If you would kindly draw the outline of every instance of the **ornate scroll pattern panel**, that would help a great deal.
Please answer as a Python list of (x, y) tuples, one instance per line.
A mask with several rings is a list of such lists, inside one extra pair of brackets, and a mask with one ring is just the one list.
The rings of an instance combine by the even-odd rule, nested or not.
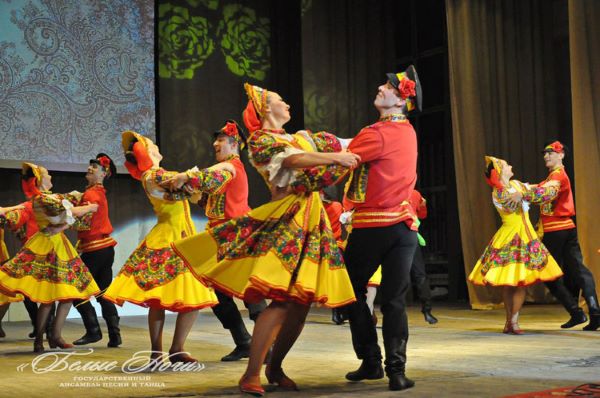
[(2, 0), (0, 4), (0, 23), (8, 34), (0, 39), (0, 159), (35, 159), (39, 161), (70, 163), (85, 163), (99, 151), (109, 153), (119, 164), (122, 159), (119, 134), (126, 129), (134, 129), (154, 138), (155, 132), (154, 78), (154, 10), (152, 2), (141, 0), (99, 0), (74, 3), (64, 0), (32, 0), (28, 1)]

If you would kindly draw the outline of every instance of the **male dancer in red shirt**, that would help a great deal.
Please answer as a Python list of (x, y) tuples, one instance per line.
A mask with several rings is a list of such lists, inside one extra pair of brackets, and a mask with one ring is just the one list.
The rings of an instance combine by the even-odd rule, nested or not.
[[(93, 203), (98, 204), (98, 211), (92, 215), (90, 227), (78, 230), (78, 243), (77, 247), (83, 261), (89, 269), (96, 282), (102, 291), (108, 288), (113, 279), (112, 268), (115, 253), (114, 246), (118, 243), (110, 236), (113, 230), (109, 217), (108, 203), (106, 197), (106, 190), (103, 185), (105, 180), (116, 174), (116, 168), (109, 156), (100, 152), (95, 159), (91, 159), (85, 177), (88, 184), (81, 200), (82, 203)], [(85, 335), (72, 343), (76, 345), (83, 345), (93, 343), (102, 339), (102, 334), (95, 310), (91, 303), (87, 302), (74, 304), (81, 316), (86, 330)], [(98, 300), (102, 309), (102, 315), (106, 322), (109, 335), (108, 347), (117, 347), (122, 343), (120, 334), (118, 313), (115, 305), (99, 296)]]
[(352, 222), (353, 227), (344, 256), (348, 272), (358, 301), (349, 307), (349, 318), (354, 349), (362, 363), (359, 369), (346, 375), (347, 380), (379, 379), (383, 377), (380, 348), (377, 342), (377, 334), (365, 298), (367, 282), (381, 263), (382, 268), (381, 297), (381, 309), (383, 316), (383, 336), (385, 352), (385, 368), (389, 381), (389, 390), (402, 390), (414, 386), (414, 382), (405, 376), (406, 352), (408, 333), (405, 296), (410, 283), (410, 271), (417, 243), (417, 227), (414, 222), (416, 215), (408, 202), (417, 178), (417, 140), (415, 131), (405, 115), (410, 111), (420, 107), (421, 97), (420, 86), (415, 68), (411, 65), (405, 72), (387, 75), (388, 81), (379, 87), (374, 103), (380, 114), (379, 121), (362, 129), (352, 141), (348, 150), (361, 156), (361, 164), (353, 172), (346, 197), (355, 209)]
[(573, 298), (564, 291), (562, 278), (555, 282), (546, 283), (547, 287), (571, 314), (571, 319), (560, 327), (565, 328), (570, 328), (587, 320), (584, 313), (577, 303), (580, 290), (588, 306), (590, 321), (583, 329), (589, 331), (596, 331), (600, 326), (600, 309), (593, 275), (583, 262), (583, 258), (578, 240), (576, 226), (572, 219), (575, 214), (575, 209), (570, 180), (564, 169), (563, 160), (566, 154), (566, 148), (560, 141), (555, 141), (545, 146), (543, 153), (545, 164), (550, 172), (546, 180), (542, 183), (552, 180), (560, 182), (559, 194), (551, 201), (541, 205), (541, 223), (543, 230), (543, 243), (560, 266), (565, 274), (565, 280), (572, 282), (573, 286), (573, 292), (577, 297)]
[[(213, 145), (217, 162), (230, 162), (235, 168), (235, 175), (218, 194), (208, 195), (205, 207), (205, 213), (208, 219), (208, 227), (213, 227), (233, 218), (246, 214), (251, 209), (248, 205), (248, 181), (245, 168), (240, 158), (240, 151), (246, 147), (246, 139), (240, 126), (234, 120), (228, 120), (224, 127), (214, 133), (215, 139)], [(229, 330), (236, 345), (235, 349), (220, 360), (224, 361), (236, 361), (249, 356), (251, 336), (246, 328), (233, 298), (215, 289), (219, 304), (211, 308), (225, 329)], [(259, 303), (244, 303), (249, 311), (250, 319), (254, 321), (267, 306), (264, 300)]]

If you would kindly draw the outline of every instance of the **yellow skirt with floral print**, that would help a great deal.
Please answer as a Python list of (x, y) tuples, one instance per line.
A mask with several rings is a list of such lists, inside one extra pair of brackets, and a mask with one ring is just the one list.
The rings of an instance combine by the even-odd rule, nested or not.
[(527, 286), (541, 281), (543, 282), (555, 280), (562, 276), (563, 272), (546, 248), (538, 238), (530, 222), (527, 213), (520, 212), (512, 214), (502, 214), (503, 225), (495, 234), (469, 276), (468, 280), (477, 285), (508, 286)]
[(332, 233), (328, 219), (317, 192), (306, 195), (289, 195), (280, 200), (271, 202), (252, 210), (244, 216), (226, 222), (197, 235), (175, 242), (172, 246), (179, 256), (183, 258), (196, 277), (224, 292), (252, 303), (264, 298), (284, 301), (292, 300), (306, 305), (315, 302), (331, 307), (343, 306), (356, 300), (342, 257)]
[(131, 255), (103, 296), (106, 299), (122, 306), (125, 301), (145, 307), (169, 310), (175, 312), (184, 312), (213, 306), (219, 303), (213, 289), (206, 286), (194, 277), (190, 271), (170, 247), (153, 248), (149, 247), (153, 235), (161, 232), (159, 228), (153, 230)]
[(0, 291), (10, 296), (16, 296), (20, 293), (37, 303), (51, 303), (55, 301), (85, 300), (98, 293), (99, 289), (91, 274), (65, 235), (61, 233), (49, 237), (39, 232), (31, 237), (19, 252), (15, 256), (0, 267)]

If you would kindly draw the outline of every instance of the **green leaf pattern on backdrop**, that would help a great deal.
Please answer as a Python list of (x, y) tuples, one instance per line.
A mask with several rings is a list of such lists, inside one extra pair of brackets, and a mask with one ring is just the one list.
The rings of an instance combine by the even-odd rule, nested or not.
[[(229, 4), (222, 7), (222, 19), (219, 24), (215, 36), (211, 25), (205, 17), (191, 15), (191, 9), (166, 3), (159, 5), (159, 24), (158, 28), (159, 56), (159, 77), (164, 78), (192, 79), (196, 70), (202, 66), (214, 50), (215, 42), (219, 41), (228, 69), (236, 75), (263, 81), (270, 67), (270, 22), (268, 18), (258, 18), (255, 10), (240, 4)], [(210, 10), (218, 10), (220, 0), (186, 0), (192, 9), (201, 5)]]
[(302, 0), (301, 3), (301, 16), (303, 17), (312, 7), (312, 0)]
[(219, 4), (219, 0), (187, 0), (187, 3), (194, 8), (201, 4), (205, 6), (207, 8), (211, 10), (215, 10), (217, 9)]
[(197, 68), (201, 67), (214, 50), (214, 42), (209, 35), (210, 24), (205, 18), (197, 16), (190, 16), (188, 8), (174, 6), (170, 4), (160, 4), (159, 9), (159, 77), (164, 78), (192, 79)]
[(239, 76), (246, 76), (261, 81), (265, 79), (266, 73), (270, 67), (270, 48), (269, 44), (270, 32), (269, 18), (257, 18), (255, 10), (237, 4), (232, 4), (224, 7), (223, 12), (224, 19), (220, 22), (217, 34), (221, 39), (221, 51), (225, 55), (226, 63), (230, 71)]
[(335, 120), (333, 120), (334, 115), (331, 109), (334, 109), (332, 97), (323, 86), (316, 84), (313, 74), (307, 73), (306, 83), (304, 87), (304, 119), (306, 128), (316, 131), (321, 130), (331, 131), (335, 126)]

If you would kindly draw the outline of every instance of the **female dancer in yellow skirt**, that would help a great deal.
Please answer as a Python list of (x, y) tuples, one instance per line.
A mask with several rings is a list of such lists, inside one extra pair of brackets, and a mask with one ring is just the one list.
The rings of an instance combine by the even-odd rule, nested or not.
[(250, 100), (244, 114), (244, 121), (251, 134), (248, 143), (251, 161), (271, 190), (272, 201), (252, 210), (244, 216), (231, 220), (194, 237), (174, 243), (174, 247), (197, 277), (225, 292), (251, 302), (266, 298), (273, 300), (257, 319), (252, 338), (248, 366), (239, 383), (241, 391), (260, 396), (265, 392), (260, 383), (260, 371), (268, 349), (274, 342), (271, 360), (266, 369), (267, 379), (285, 389), (297, 389), (296, 384), (284, 374), (281, 365), (285, 356), (301, 332), (311, 303), (318, 302), (330, 307), (341, 306), (355, 301), (354, 293), (318, 192), (322, 187), (336, 183), (348, 170), (356, 165), (359, 156), (342, 151), (341, 143), (335, 136), (325, 133), (312, 134), (304, 130), (290, 136), (283, 129), (283, 125), (290, 120), (289, 107), (277, 93), (246, 84), (245, 88)]
[(46, 169), (30, 163), (24, 163), (22, 169), (22, 185), (28, 197), (32, 197), (35, 220), (40, 230), (33, 235), (15, 256), (0, 267), (0, 290), (9, 295), (15, 296), (18, 292), (25, 295), (35, 302), (40, 303), (37, 318), (37, 332), (34, 344), (34, 352), (43, 352), (43, 334), (53, 302), (59, 301), (52, 330), (52, 335), (48, 340), (50, 347), (70, 348), (72, 345), (65, 343), (61, 336), (61, 332), (73, 299), (87, 299), (100, 291), (91, 274), (75, 250), (62, 231), (74, 224), (89, 222), (91, 213), (97, 211), (97, 204), (73, 207), (73, 203), (77, 203), (81, 194), (73, 193), (64, 195), (49, 193), (52, 186), (51, 177)]
[[(503, 333), (524, 334), (518, 324), (519, 312), (525, 300), (526, 287), (541, 281), (551, 281), (563, 276), (561, 269), (538, 237), (529, 219), (528, 211), (530, 203), (544, 202), (557, 195), (557, 185), (550, 183), (540, 186), (532, 186), (510, 179), (513, 175), (512, 168), (506, 161), (486, 155), (486, 180), (493, 189), (492, 200), (502, 220), (502, 225), (493, 237), (467, 279), (477, 285), (502, 286), (504, 303), (506, 311), (506, 322)], [(516, 192), (521, 192), (523, 200), (519, 206), (513, 206), (511, 196)]]
[[(18, 295), (14, 297), (9, 296), (5, 295), (0, 292), (0, 338), (7, 337), (2, 327), (1, 323), (5, 315), (9, 308), (11, 302), (18, 302), (23, 300), (22, 295)], [(0, 208), (0, 265), (7, 261), (9, 257), (8, 251), (4, 240), (3, 219), (2, 218), (7, 212), (13, 209), (11, 208)]]
[[(122, 306), (125, 301), (149, 308), (148, 321), (152, 352), (152, 359), (159, 363), (163, 355), (162, 348), (162, 333), (166, 310), (178, 313), (173, 341), (169, 353), (169, 359), (172, 363), (179, 362), (196, 362), (196, 360), (184, 352), (183, 346), (196, 317), (199, 309), (216, 305), (218, 301), (212, 289), (208, 288), (196, 279), (170, 247), (171, 242), (195, 234), (195, 228), (191, 218), (189, 205), (187, 199), (191, 196), (184, 191), (171, 193), (161, 186), (164, 181), (177, 174), (160, 168), (159, 164), (162, 158), (157, 146), (149, 139), (135, 132), (127, 131), (122, 134), (123, 149), (127, 160), (125, 164), (132, 176), (141, 181), (147, 196), (151, 203), (158, 219), (157, 223), (128, 259), (105, 293), (104, 298)], [(220, 172), (217, 167), (199, 171), (191, 170), (187, 173), (193, 177), (191, 183), (197, 190), (215, 194), (226, 179), (231, 179), (233, 167), (222, 166)]]

